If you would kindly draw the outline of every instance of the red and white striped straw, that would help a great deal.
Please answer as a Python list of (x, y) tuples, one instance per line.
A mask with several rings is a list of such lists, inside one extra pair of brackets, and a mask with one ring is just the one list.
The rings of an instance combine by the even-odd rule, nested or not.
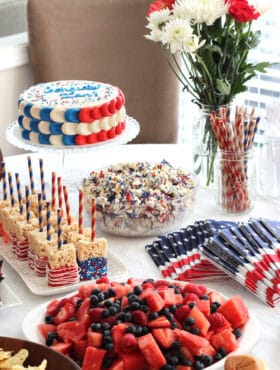
[(79, 226), (79, 233), (82, 234), (83, 232), (83, 190), (81, 189), (79, 189), (79, 222), (78, 220)]
[(91, 241), (94, 241), (96, 234), (96, 201), (94, 197), (92, 200), (91, 218)]
[(68, 193), (66, 186), (63, 186), (63, 190), (64, 196), (65, 205), (67, 220), (68, 225), (71, 225), (71, 216), (69, 200)]
[(51, 207), (52, 211), (55, 211), (56, 207), (56, 173), (54, 172), (52, 172), (51, 187), (52, 185), (51, 192)]

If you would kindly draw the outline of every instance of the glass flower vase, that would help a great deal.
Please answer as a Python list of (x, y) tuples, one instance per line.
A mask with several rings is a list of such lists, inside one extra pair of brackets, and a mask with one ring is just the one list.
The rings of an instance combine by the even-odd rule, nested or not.
[(206, 105), (208, 106), (203, 106), (199, 109), (197, 117), (193, 122), (192, 137), (192, 145), (193, 167), (193, 171), (197, 176), (199, 180), (199, 185), (207, 187), (215, 187), (215, 162), (217, 153), (218, 145), (214, 132), (211, 125), (210, 116), (212, 112), (216, 112), (217, 116), (221, 111), (221, 109), (224, 109), (224, 112), (229, 112), (229, 106), (218, 107), (216, 106)]

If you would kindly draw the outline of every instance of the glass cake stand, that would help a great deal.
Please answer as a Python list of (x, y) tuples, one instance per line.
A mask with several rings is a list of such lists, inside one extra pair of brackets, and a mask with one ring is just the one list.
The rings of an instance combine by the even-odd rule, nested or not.
[(119, 145), (126, 144), (134, 139), (140, 132), (140, 126), (137, 120), (129, 116), (126, 116), (126, 128), (121, 134), (114, 138), (105, 142), (90, 144), (83, 146), (55, 146), (33, 143), (22, 138), (20, 126), (19, 126), (17, 121), (12, 122), (6, 129), (5, 134), (6, 139), (13, 145), (23, 150), (34, 152), (58, 154), (61, 158), (61, 165), (63, 181), (65, 183), (69, 186), (74, 186), (76, 187), (78, 179), (80, 179), (82, 175), (81, 171), (71, 167), (73, 155), (77, 158), (77, 155), (82, 154), (92, 153), (99, 150), (108, 150)]

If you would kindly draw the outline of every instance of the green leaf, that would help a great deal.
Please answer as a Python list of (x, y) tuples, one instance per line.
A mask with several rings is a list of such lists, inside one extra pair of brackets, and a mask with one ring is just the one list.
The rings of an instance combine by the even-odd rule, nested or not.
[(230, 84), (227, 80), (223, 79), (217, 79), (216, 82), (217, 89), (221, 94), (225, 95), (229, 95), (231, 91), (231, 86)]
[(277, 64), (279, 63), (277, 63), (261, 62), (259, 63), (255, 65), (254, 64), (254, 69), (259, 72), (266, 73), (266, 70), (267, 68)]

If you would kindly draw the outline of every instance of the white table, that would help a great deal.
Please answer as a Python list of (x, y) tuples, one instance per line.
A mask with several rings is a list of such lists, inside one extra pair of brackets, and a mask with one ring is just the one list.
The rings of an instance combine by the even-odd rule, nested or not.
[[(67, 167), (71, 167), (73, 175), (82, 176), (97, 168), (121, 161), (146, 160), (157, 160), (165, 158), (175, 164), (191, 167), (191, 160), (189, 148), (183, 145), (149, 145), (129, 145), (113, 148), (108, 151), (98, 150), (79, 155), (65, 155), (64, 162), (63, 175), (67, 176)], [(280, 336), (280, 323), (279, 310), (270, 308), (240, 285), (231, 279), (223, 281), (206, 283), (211, 288), (216, 289), (226, 295), (241, 294), (249, 308), (259, 319), (261, 328), (261, 337), (251, 353), (264, 359), (270, 370), (280, 370), (279, 350)], [(21, 323), (27, 313), (35, 307), (53, 298), (54, 296), (49, 297), (32, 294), (17, 273), (5, 262), (4, 269), (6, 284), (15, 292), (22, 303), (9, 309), (0, 310), (0, 335), (23, 337), (21, 329)], [(123, 277), (147, 277), (160, 278), (161, 274), (145, 251), (144, 246), (156, 238), (123, 238), (106, 234), (109, 250), (126, 265), (126, 271)], [(250, 216), (257, 217), (265, 217), (273, 219), (280, 219), (280, 201), (259, 196), (254, 208), (247, 214), (232, 216), (226, 215), (216, 207), (213, 190), (199, 187), (194, 211), (189, 221), (190, 224), (199, 219), (214, 218), (218, 219), (247, 220)], [(47, 183), (50, 179), (51, 171), (56, 171), (57, 175), (61, 171), (62, 157), (54, 153), (31, 153), (35, 183), (39, 186), (39, 158), (44, 158), (45, 179)], [(13, 173), (19, 172), (22, 185), (29, 182), (26, 157), (31, 154), (6, 157), (5, 159), (7, 170)], [(101, 232), (97, 228), (97, 236), (101, 236)]]

